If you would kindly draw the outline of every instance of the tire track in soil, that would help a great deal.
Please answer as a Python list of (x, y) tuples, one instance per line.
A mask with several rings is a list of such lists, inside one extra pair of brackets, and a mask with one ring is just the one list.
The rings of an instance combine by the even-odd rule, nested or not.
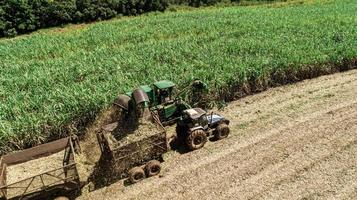
[(147, 179), (140, 183), (126, 187), (120, 182), (110, 186), (82, 196), (82, 199), (96, 198), (107, 199), (216, 199), (287, 199), (324, 199), (328, 198), (337, 199), (354, 199), (356, 192), (356, 178), (357, 100), (357, 69), (348, 72), (326, 76), (301, 82), (296, 84), (276, 88), (232, 102), (221, 114), (232, 120), (232, 133), (228, 139), (207, 144), (203, 149), (181, 155), (175, 152), (168, 153), (161, 178), (155, 177)]
[[(214, 169), (214, 166), (225, 165), (211, 172), (217, 175), (214, 176), (214, 181), (222, 184), (215, 185), (200, 183), (210, 178), (211, 174), (200, 172), (194, 173), (195, 179), (191, 179), (192, 174), (189, 174), (186, 180), (188, 181), (189, 185), (202, 185), (198, 188), (191, 189), (189, 186), (184, 188), (185, 192), (183, 198), (199, 199), (202, 193), (196, 191), (202, 191), (206, 192), (219, 190), (222, 192), (227, 188), (232, 187), (231, 183), (238, 183), (242, 180), (245, 182), (250, 181), (254, 183), (261, 183), (257, 176), (262, 176), (265, 172), (261, 170), (266, 170), (272, 167), (276, 168), (280, 166), (287, 167), (282, 164), (286, 158), (286, 156), (300, 148), (303, 143), (296, 143), (300, 145), (293, 148), (288, 152), (274, 151), (267, 151), (267, 149), (272, 147), (265, 145), (271, 143), (263, 140), (261, 143), (255, 144), (244, 149), (241, 149), (233, 154), (223, 157), (215, 162), (211, 162), (202, 169)], [(273, 137), (267, 139), (270, 141), (274, 141), (271, 145), (277, 150), (276, 144), (279, 144), (283, 140)], [(241, 193), (251, 192), (255, 189), (260, 187), (252, 184), (253, 188), (243, 189)], [(235, 198), (235, 196), (230, 196), (228, 191), (228, 196), (224, 195), (220, 196), (210, 195), (214, 199), (225, 197)], [(229, 160), (234, 160), (235, 163), (244, 163), (237, 166), (226, 165), (226, 163), (233, 163)], [(293, 146), (296, 140), (284, 144), (284, 148)], [(298, 140), (306, 138), (306, 135), (302, 135)], [(262, 147), (259, 151), (255, 150), (256, 146)], [(224, 181), (226, 177), (230, 177), (231, 181)], [(231, 171), (236, 171), (237, 173), (229, 175)], [(293, 166), (297, 164), (294, 162), (298, 159), (294, 159), (293, 161)], [(255, 155), (259, 155), (261, 158), (256, 159)], [(269, 173), (274, 175), (278, 170)], [(342, 121), (340, 120), (333, 125), (340, 123)], [(251, 179), (258, 179), (258, 180), (251, 181)], [(320, 153), (315, 156), (320, 157)], [(185, 176), (185, 174), (181, 174), (181, 176)], [(315, 139), (319, 138), (317, 135)], [(173, 198), (170, 195), (169, 198)]]
[(282, 181), (262, 194), (255, 199), (265, 198), (263, 199), (300, 199), (298, 198), (292, 198), (292, 195), (297, 188), (300, 191), (305, 191), (300, 193), (298, 197), (302, 196), (302, 198), (309, 199), (315, 199), (319, 197), (326, 199), (343, 199), (343, 195), (350, 194), (357, 188), (356, 182), (357, 178), (357, 161), (355, 153), (357, 152), (357, 142), (356, 140), (343, 147), (340, 150), (320, 160), (309, 167), (302, 170), (293, 178), (287, 179)]

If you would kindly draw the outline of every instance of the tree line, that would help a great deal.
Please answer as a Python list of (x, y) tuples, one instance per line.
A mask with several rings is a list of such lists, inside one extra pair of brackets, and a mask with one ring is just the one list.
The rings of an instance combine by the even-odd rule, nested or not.
[(145, 12), (154, 11), (164, 11), (167, 6), (166, 0), (4, 0), (0, 2), (0, 36), (7, 36), (9, 37), (28, 32), (45, 27), (56, 26), (68, 23), (90, 22), (91, 21), (108, 19), (120, 15), (137, 15)]
[[(163, 11), (168, 7), (169, 3), (180, 4), (185, 4), (196, 7), (204, 5), (212, 5), (223, 0), (0, 0), (0, 37), (11, 37), (36, 30), (40, 28), (56, 26), (71, 23), (77, 23), (108, 19), (120, 15), (138, 15), (146, 12), (155, 11)], [(232, 1), (238, 2), (241, 0), (233, 0)]]

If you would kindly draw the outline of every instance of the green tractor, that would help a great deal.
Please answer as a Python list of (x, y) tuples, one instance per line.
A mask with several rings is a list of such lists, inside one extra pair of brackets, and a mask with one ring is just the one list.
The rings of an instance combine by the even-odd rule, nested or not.
[(114, 103), (128, 113), (136, 113), (136, 116), (143, 116), (145, 112), (150, 113), (146, 111), (152, 111), (158, 115), (161, 122), (165, 125), (171, 124), (177, 121), (182, 115), (182, 111), (191, 108), (191, 106), (183, 100), (182, 96), (187, 90), (191, 88), (195, 93), (206, 88), (206, 85), (202, 82), (198, 80), (194, 81), (181, 91), (180, 92), (176, 91), (176, 85), (172, 82), (167, 80), (163, 80), (154, 83), (151, 86), (147, 85), (143, 85), (131, 92), (124, 94), (118, 96)]

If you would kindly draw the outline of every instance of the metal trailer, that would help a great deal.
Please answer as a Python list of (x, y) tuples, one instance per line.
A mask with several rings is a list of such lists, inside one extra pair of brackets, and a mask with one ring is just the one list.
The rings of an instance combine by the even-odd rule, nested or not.
[(149, 137), (143, 138), (141, 140), (118, 147), (109, 142), (109, 136), (116, 126), (116, 123), (106, 126), (98, 135), (98, 140), (102, 153), (110, 163), (113, 172), (112, 176), (114, 176), (118, 179), (130, 178), (129, 179), (131, 183), (135, 183), (147, 177), (151, 177), (160, 173), (161, 168), (160, 164), (163, 160), (162, 155), (168, 151), (168, 145), (166, 131), (162, 124), (157, 116), (152, 113), (153, 118), (153, 122), (156, 127), (157, 131)]
[[(0, 160), (0, 199), (3, 200), (17, 199), (15, 200), (30, 199), (53, 199), (60, 196), (63, 200), (70, 195), (75, 195), (80, 192), (81, 183), (79, 177), (75, 160), (76, 154), (80, 152), (79, 140), (75, 137), (68, 137), (63, 139), (62, 139), (35, 147), (3, 156)], [(7, 184), (7, 167), (23, 163), (43, 157), (47, 157), (56, 153), (63, 151), (64, 149), (63, 167), (50, 170), (33, 176), (11, 184)]]

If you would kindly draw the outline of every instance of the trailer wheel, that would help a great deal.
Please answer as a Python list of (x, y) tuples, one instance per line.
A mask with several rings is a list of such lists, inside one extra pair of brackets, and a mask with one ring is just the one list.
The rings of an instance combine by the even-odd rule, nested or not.
[(215, 132), (215, 139), (220, 140), (225, 138), (228, 137), (228, 136), (230, 132), (230, 130), (227, 124), (223, 123), (221, 124), (219, 124)]
[(145, 167), (146, 173), (148, 177), (154, 176), (159, 174), (161, 170), (161, 163), (159, 161), (155, 160), (151, 160), (151, 161), (147, 163)]
[(186, 142), (190, 150), (194, 150), (199, 149), (203, 147), (207, 141), (207, 136), (205, 132), (203, 130), (199, 129), (200, 130), (195, 130), (192, 132), (191, 132), (187, 138)]
[(145, 173), (143, 169), (139, 167), (136, 167), (132, 168), (129, 172), (129, 179), (132, 183), (136, 183), (146, 178)]

